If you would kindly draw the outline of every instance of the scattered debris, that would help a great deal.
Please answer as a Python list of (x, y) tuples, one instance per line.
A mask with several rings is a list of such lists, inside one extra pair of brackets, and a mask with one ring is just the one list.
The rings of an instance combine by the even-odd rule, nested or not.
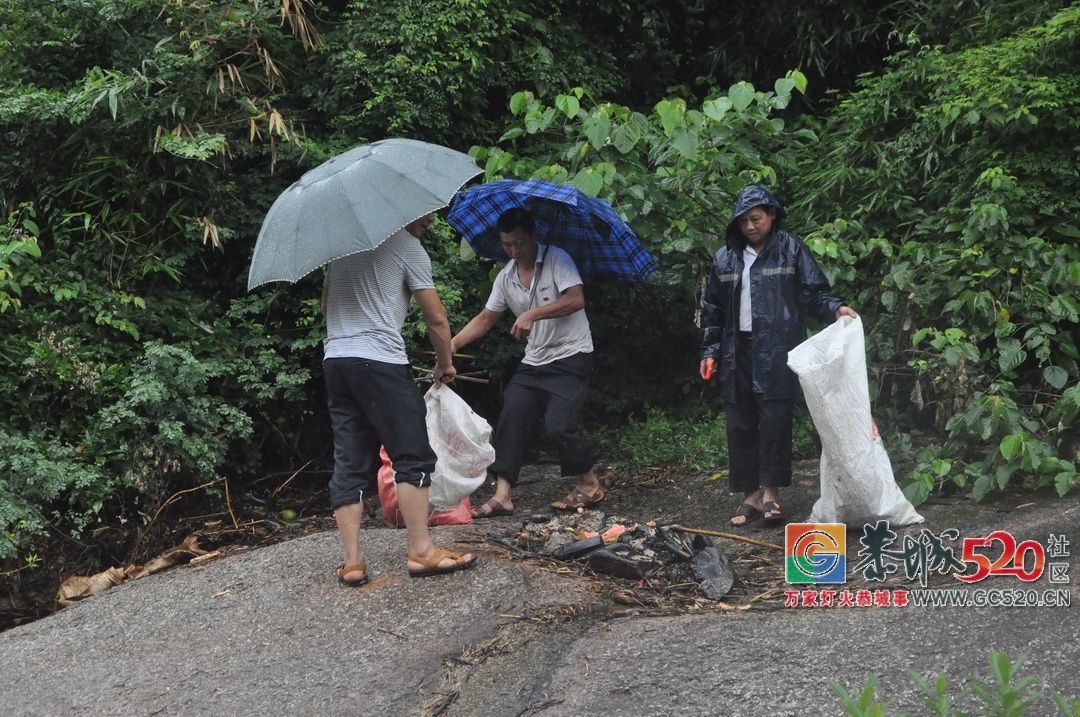
[(699, 535), (694, 542), (696, 547), (701, 543), (701, 549), (696, 552), (691, 561), (695, 575), (700, 581), (700, 586), (702, 590), (709, 599), (716, 601), (722, 600), (734, 584), (736, 576), (726, 555), (721, 552), (715, 545), (709, 544), (709, 540)]
[(222, 555), (229, 551), (221, 550), (209, 552), (200, 547), (198, 538), (193, 535), (187, 537), (182, 544), (166, 550), (144, 565), (133, 564), (122, 568), (113, 567), (91, 576), (72, 576), (63, 581), (57, 595), (57, 602), (62, 607), (66, 607), (86, 598), (100, 593), (123, 582), (140, 578), (186, 563), (196, 564)]
[[(655, 522), (636, 523), (624, 517), (609, 515), (597, 510), (584, 510), (575, 513), (557, 514), (537, 513), (487, 537), (491, 541), (509, 548), (517, 554), (547, 558), (563, 562), (578, 561), (595, 573), (636, 581), (636, 587), (666, 593), (677, 590), (688, 591), (712, 601), (720, 601), (737, 581), (731, 561), (711, 539), (700, 535), (691, 538), (682, 534), (688, 530), (678, 526), (656, 526)], [(623, 591), (621, 605), (647, 605), (636, 593)]]

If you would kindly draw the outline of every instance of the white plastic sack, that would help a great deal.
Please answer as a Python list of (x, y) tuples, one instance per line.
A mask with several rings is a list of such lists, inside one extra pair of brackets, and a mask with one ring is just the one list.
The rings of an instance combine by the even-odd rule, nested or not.
[(858, 525), (884, 519), (896, 527), (924, 521), (896, 484), (890, 462), (877, 428), (871, 417), (862, 320), (844, 316), (788, 353), (788, 365), (798, 376), (813, 420), (822, 442), (820, 465), (821, 496), (815, 504), (808, 522), (839, 522)]
[(431, 479), (429, 499), (432, 509), (448, 509), (456, 506), (484, 482), (488, 466), (494, 461), (495, 451), (490, 443), (491, 426), (485, 419), (473, 412), (466, 402), (449, 387), (434, 385), (424, 394), (427, 411), (426, 422), (430, 443), (437, 457), (436, 467)]

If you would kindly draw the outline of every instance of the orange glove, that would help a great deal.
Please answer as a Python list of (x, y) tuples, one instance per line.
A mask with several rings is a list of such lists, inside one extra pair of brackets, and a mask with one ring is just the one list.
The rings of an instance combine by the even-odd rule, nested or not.
[(716, 366), (716, 359), (711, 357), (706, 359), (705, 380), (707, 381), (711, 380), (715, 372)]

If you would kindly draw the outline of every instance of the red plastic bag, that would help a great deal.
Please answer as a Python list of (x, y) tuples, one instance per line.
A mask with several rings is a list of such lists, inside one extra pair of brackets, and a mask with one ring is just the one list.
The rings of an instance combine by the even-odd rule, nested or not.
[[(384, 447), (380, 449), (382, 465), (378, 473), (378, 490), (381, 508), (384, 517), (391, 526), (400, 528), (404, 527), (404, 521), (399, 510), (397, 494), (392, 463)], [(467, 497), (462, 499), (456, 507), (444, 510), (432, 511), (429, 516), (428, 526), (473, 524), (470, 501)]]

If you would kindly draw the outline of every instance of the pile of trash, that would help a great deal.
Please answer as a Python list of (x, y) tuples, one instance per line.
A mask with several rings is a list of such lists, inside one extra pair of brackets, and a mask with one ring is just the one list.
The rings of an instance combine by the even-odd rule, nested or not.
[(523, 554), (581, 563), (594, 572), (651, 584), (670, 585), (696, 585), (702, 595), (711, 600), (721, 600), (735, 584), (736, 577), (729, 559), (708, 537), (700, 535), (688, 536), (668, 526), (657, 526), (655, 522), (635, 523), (623, 517), (587, 510), (582, 512), (556, 515), (539, 513), (488, 536), (491, 541)]

